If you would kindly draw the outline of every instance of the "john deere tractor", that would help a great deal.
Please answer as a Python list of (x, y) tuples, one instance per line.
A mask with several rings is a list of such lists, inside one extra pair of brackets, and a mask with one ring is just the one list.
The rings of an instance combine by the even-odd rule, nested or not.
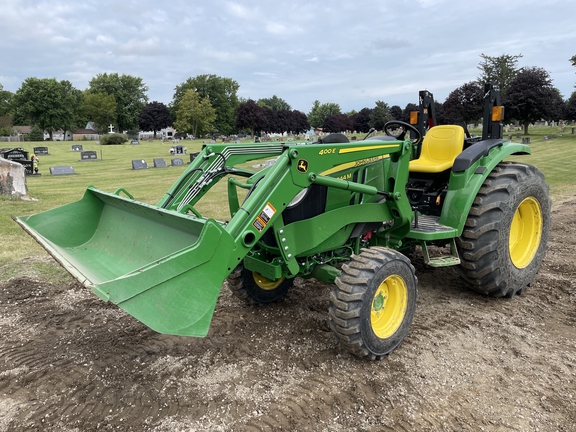
[[(75, 277), (104, 301), (111, 301), (154, 330), (163, 333), (201, 337), (207, 334), (221, 287), (226, 284), (237, 297), (253, 303), (270, 303), (282, 299), (290, 290), (296, 277), (311, 278), (334, 284), (327, 318), (342, 347), (359, 356), (377, 359), (390, 354), (407, 335), (416, 309), (417, 277), (406, 252), (420, 246), (426, 263), (432, 266), (454, 266), (471, 288), (486, 295), (511, 297), (524, 291), (533, 281), (544, 257), (550, 224), (550, 201), (544, 177), (534, 166), (504, 160), (512, 155), (530, 155), (530, 146), (504, 141), (501, 136), (482, 139), (467, 138), (463, 127), (454, 125), (428, 127), (426, 135), (408, 123), (393, 121), (386, 124), (385, 134), (350, 143), (342, 134), (330, 135), (315, 143), (207, 144), (155, 206), (136, 201), (124, 188), (108, 193), (89, 186), (81, 200), (35, 215), (14, 219)], [(226, 181), (228, 220), (207, 217), (198, 212), (198, 203), (218, 181)], [(499, 123), (500, 106), (490, 109), (490, 123)], [(254, 170), (253, 164), (274, 158), (275, 162)], [(428, 253), (432, 246), (442, 247), (443, 255)]]

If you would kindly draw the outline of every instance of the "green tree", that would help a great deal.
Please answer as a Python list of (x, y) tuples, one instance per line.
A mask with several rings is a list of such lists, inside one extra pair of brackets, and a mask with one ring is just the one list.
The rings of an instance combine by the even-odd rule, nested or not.
[(374, 128), (377, 130), (383, 130), (384, 126), (387, 122), (391, 120), (390, 109), (386, 103), (382, 101), (376, 101), (375, 107), (370, 114), (369, 126)]
[(106, 131), (109, 124), (115, 124), (116, 120), (117, 104), (114, 95), (103, 93), (91, 93), (85, 92), (84, 99), (82, 106), (81, 111), (86, 120), (94, 122), (101, 133)]
[(511, 83), (503, 99), (506, 114), (509, 119), (513, 119), (519, 121), (524, 127), (524, 134), (528, 134), (528, 128), (529, 124), (542, 119), (553, 120), (558, 120), (558, 98), (561, 98), (560, 93), (552, 85), (552, 81), (547, 71), (542, 68), (536, 67), (530, 67), (521, 69), (517, 76)]
[(44, 141), (44, 134), (43, 130), (39, 127), (37, 126), (33, 126), (29, 135), (28, 136), (28, 140), (32, 142), (35, 142)]
[(78, 115), (82, 101), (82, 92), (72, 86), (71, 82), (64, 80), (59, 82), (54, 78), (39, 79), (31, 77), (26, 79), (14, 95), (12, 101), (15, 112), (14, 123), (22, 125), (28, 124), (39, 127), (49, 132), (51, 140), (53, 131), (59, 129), (68, 130), (78, 125)]
[(144, 106), (148, 100), (146, 93), (149, 89), (144, 83), (141, 78), (123, 74), (114, 73), (110, 74), (104, 73), (96, 75), (89, 83), (88, 93), (97, 94), (102, 93), (114, 96), (116, 103), (116, 120), (117, 130), (121, 132), (123, 131), (134, 130), (138, 128), (138, 116)]
[(12, 114), (11, 106), (10, 103), (13, 95), (10, 91), (4, 90), (2, 84), (0, 84), (0, 116), (5, 116), (11, 114)]
[(486, 83), (491, 83), (498, 86), (503, 96), (511, 82), (516, 76), (519, 70), (517, 67), (518, 60), (523, 57), (522, 54), (514, 55), (503, 54), (495, 57), (486, 55), (482, 53), (480, 56), (484, 60), (479, 63), (478, 68), (481, 72), (481, 73), (477, 80), (482, 89)]
[[(239, 104), (237, 93), (239, 85), (236, 81), (230, 78), (225, 78), (212, 74), (206, 74), (190, 78), (180, 85), (176, 86), (172, 104), (173, 107), (177, 107), (184, 95), (189, 90), (193, 90), (198, 93), (201, 99), (207, 98), (215, 111), (216, 115), (214, 122), (214, 128), (224, 134), (231, 134), (235, 129), (236, 110)], [(176, 118), (179, 117), (176, 110)]]
[(292, 109), (290, 105), (284, 100), (274, 95), (270, 98), (263, 98), (258, 100), (257, 103), (259, 106), (263, 106), (267, 107), (273, 111), (279, 111), (284, 110), (291, 111)]
[(570, 59), (571, 64), (572, 62), (572, 66), (576, 66), (576, 55), (572, 56)]
[(185, 92), (176, 107), (177, 119), (174, 123), (174, 127), (180, 132), (190, 133), (195, 137), (202, 136), (213, 130), (215, 119), (216, 121), (216, 111), (212, 106), (208, 97), (203, 97), (194, 90), (190, 89)]
[(317, 100), (315, 100), (312, 108), (308, 115), (308, 120), (311, 126), (315, 128), (321, 128), (325, 120), (328, 116), (333, 115), (341, 114), (341, 110), (339, 105), (335, 103), (326, 103), (322, 104)]
[(173, 124), (173, 120), (170, 111), (166, 105), (162, 103), (154, 101), (154, 102), (147, 104), (142, 110), (139, 115), (138, 124), (140, 129), (146, 131), (154, 131), (154, 140), (156, 137), (156, 132)]

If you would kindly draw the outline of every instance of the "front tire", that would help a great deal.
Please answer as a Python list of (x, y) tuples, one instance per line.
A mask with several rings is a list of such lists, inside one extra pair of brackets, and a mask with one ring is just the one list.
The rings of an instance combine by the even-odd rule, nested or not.
[(331, 305), (329, 311), (329, 325), (342, 346), (355, 355), (372, 359), (379, 359), (389, 354), (398, 347), (407, 334), (416, 308), (417, 282), (414, 268), (407, 257), (396, 251), (382, 247), (373, 247), (362, 250), (359, 255), (353, 255), (349, 263), (342, 266), (342, 273), (335, 279), (336, 286), (331, 294)]
[(282, 299), (287, 293), (289, 288), (293, 286), (294, 279), (287, 279), (283, 277), (275, 281), (271, 281), (258, 273), (246, 269), (242, 266), (238, 266), (227, 278), (228, 286), (231, 291), (235, 296), (248, 303), (266, 304), (276, 302)]
[(535, 166), (511, 162), (502, 162), (496, 166), (484, 182), (478, 193), (470, 210), (462, 236), (456, 241), (462, 262), (457, 270), (465, 282), (475, 291), (495, 297), (512, 297), (516, 294), (522, 294), (526, 287), (530, 285), (538, 272), (546, 252), (546, 247), (549, 235), (551, 202), (549, 196), (549, 189), (541, 172)]

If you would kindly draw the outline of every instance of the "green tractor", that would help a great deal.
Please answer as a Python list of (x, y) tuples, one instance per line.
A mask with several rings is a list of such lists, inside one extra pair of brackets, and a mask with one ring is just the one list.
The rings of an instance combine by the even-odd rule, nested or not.
[[(285, 297), (296, 277), (311, 278), (334, 284), (328, 314), (330, 326), (342, 346), (357, 356), (378, 359), (391, 353), (407, 335), (416, 309), (417, 277), (406, 252), (420, 246), (426, 263), (432, 266), (454, 266), (472, 289), (487, 295), (511, 297), (524, 291), (533, 281), (544, 258), (550, 225), (550, 201), (544, 176), (532, 165), (505, 161), (508, 156), (531, 154), (528, 145), (507, 142), (500, 137), (468, 138), (463, 126), (431, 126), (424, 135), (409, 123), (393, 121), (386, 124), (385, 134), (350, 143), (342, 134), (329, 135), (314, 143), (207, 144), (155, 206), (139, 202), (122, 188), (111, 194), (89, 186), (81, 200), (36, 215), (13, 218), (76, 278), (103, 300), (112, 302), (154, 330), (162, 333), (202, 337), (207, 334), (223, 281), (237, 297), (253, 303), (272, 303)], [(197, 203), (221, 180), (227, 182), (228, 221), (217, 220), (201, 215)], [(274, 157), (275, 161), (257, 171), (251, 164)], [(499, 106), (491, 107), (489, 122), (498, 123)], [(431, 246), (443, 247), (444, 256), (428, 254)]]

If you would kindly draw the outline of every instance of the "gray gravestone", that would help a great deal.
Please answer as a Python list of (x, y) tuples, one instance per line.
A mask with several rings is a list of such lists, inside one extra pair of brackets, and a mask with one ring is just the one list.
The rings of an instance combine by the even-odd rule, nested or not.
[(148, 168), (148, 164), (143, 160), (132, 160), (132, 169), (135, 170), (146, 169)]
[(167, 165), (164, 159), (162, 158), (155, 158), (153, 159), (154, 167), (157, 168), (163, 168), (167, 167)]
[(184, 146), (180, 145), (175, 145), (173, 146), (172, 147), (172, 154), (176, 155), (177, 154), (186, 154), (186, 151)]
[(50, 167), (50, 173), (53, 175), (68, 175), (75, 174), (74, 168), (71, 166), (57, 166), (53, 167)]
[(81, 154), (81, 160), (79, 161), (96, 161), (98, 160), (96, 151), (82, 151)]
[(49, 155), (48, 148), (49, 147), (34, 147), (34, 153), (36, 156), (41, 155)]
[(132, 140), (131, 140), (130, 144), (133, 145), (139, 145), (139, 141), (135, 139), (134, 139)]
[(180, 166), (184, 164), (183, 159), (179, 158), (175, 158), (171, 159), (171, 165), (174, 166)]
[(76, 144), (71, 146), (71, 151), (74, 152), (79, 152), (83, 150), (83, 146), (81, 145)]
[(194, 153), (190, 153), (190, 163), (198, 156), (199, 152), (192, 152)]

